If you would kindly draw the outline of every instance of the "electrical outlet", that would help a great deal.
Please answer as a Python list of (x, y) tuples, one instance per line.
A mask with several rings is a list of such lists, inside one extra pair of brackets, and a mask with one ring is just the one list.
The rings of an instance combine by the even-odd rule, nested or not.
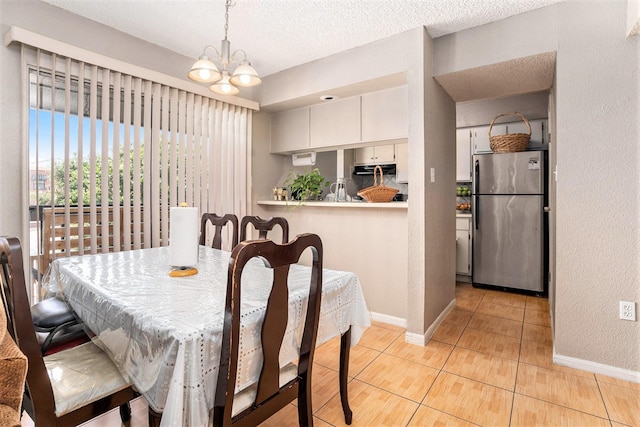
[(636, 317), (635, 302), (625, 301), (620, 301), (620, 313), (619, 315), (622, 320), (636, 321)]

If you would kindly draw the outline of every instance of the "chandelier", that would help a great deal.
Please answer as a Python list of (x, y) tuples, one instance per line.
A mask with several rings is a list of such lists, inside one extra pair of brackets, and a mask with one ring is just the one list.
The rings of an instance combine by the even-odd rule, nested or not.
[[(257, 85), (261, 83), (261, 79), (257, 72), (247, 60), (246, 53), (242, 50), (237, 50), (232, 53), (230, 43), (227, 39), (229, 8), (234, 5), (231, 0), (226, 0), (225, 7), (225, 15), (224, 38), (221, 42), (221, 51), (210, 45), (204, 47), (203, 53), (191, 68), (188, 74), (189, 78), (194, 81), (204, 83), (212, 83), (209, 89), (215, 93), (225, 95), (235, 95), (239, 93), (238, 87), (249, 87)], [(220, 64), (221, 72), (216, 64), (206, 54), (208, 49), (212, 50), (216, 54), (212, 57)], [(239, 64), (231, 75), (227, 67), (232, 64)], [(242, 60), (235, 58), (241, 54)]]

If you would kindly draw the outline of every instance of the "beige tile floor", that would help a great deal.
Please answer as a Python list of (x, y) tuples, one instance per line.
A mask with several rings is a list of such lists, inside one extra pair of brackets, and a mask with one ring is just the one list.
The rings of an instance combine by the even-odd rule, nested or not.
[[(457, 306), (448, 316), (425, 347), (404, 343), (404, 329), (376, 322), (367, 330), (358, 345), (351, 350), (349, 397), (354, 414), (353, 426), (608, 426), (640, 426), (640, 385), (552, 364), (552, 344), (548, 303), (546, 299), (475, 288), (467, 284), (458, 283), (456, 291)], [(335, 339), (318, 348), (315, 358), (313, 396), (316, 426), (344, 426), (338, 391), (338, 363), (339, 341)], [(296, 406), (291, 404), (264, 423), (265, 427), (297, 426)], [(132, 427), (147, 425), (145, 403), (142, 398), (132, 403), (133, 412)], [(86, 427), (108, 427), (121, 425), (117, 412), (112, 412), (87, 423)], [(25, 420), (22, 426), (31, 426), (30, 420)]]

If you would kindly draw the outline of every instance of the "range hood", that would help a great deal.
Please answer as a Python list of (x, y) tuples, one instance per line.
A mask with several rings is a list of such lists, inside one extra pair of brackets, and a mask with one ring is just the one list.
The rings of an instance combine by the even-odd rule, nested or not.
[[(353, 175), (373, 175), (376, 165), (355, 165)], [(382, 164), (378, 166), (380, 166), (384, 175), (396, 175), (396, 164)]]

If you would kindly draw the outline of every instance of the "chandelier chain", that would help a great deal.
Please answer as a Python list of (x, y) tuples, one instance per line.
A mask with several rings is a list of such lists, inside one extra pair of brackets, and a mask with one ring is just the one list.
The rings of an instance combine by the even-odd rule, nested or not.
[(224, 38), (227, 39), (228, 27), (229, 12), (229, 8), (235, 6), (235, 3), (232, 2), (232, 0), (226, 0), (225, 7), (225, 19), (224, 34)]

